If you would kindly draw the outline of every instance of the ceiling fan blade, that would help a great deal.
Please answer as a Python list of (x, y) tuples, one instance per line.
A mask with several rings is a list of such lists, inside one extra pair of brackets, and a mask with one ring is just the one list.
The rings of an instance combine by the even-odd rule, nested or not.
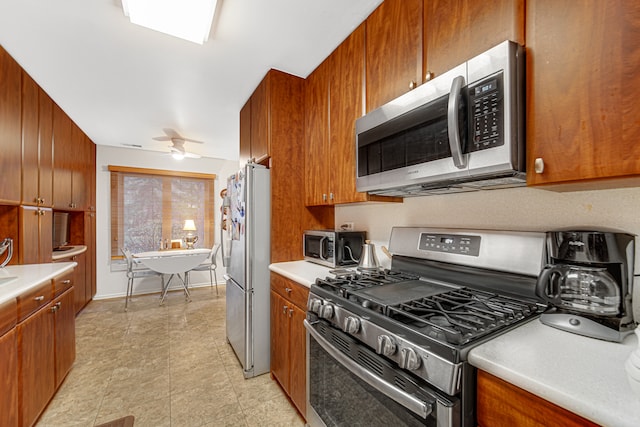
[(200, 155), (188, 152), (184, 153), (184, 156), (188, 158), (201, 158), (201, 156)]
[(170, 140), (174, 138), (181, 139), (183, 139), (178, 132), (171, 128), (162, 128), (163, 132), (167, 135), (169, 141)]
[(194, 143), (203, 144), (205, 143), (202, 141), (192, 139), (188, 138), (181, 138), (185, 141)]
[(171, 141), (171, 138), (167, 136), (161, 136), (159, 137), (153, 137), (152, 139), (156, 141)]

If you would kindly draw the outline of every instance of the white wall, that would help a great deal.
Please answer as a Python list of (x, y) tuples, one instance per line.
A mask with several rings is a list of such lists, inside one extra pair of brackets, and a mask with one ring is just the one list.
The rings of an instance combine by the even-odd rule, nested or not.
[[(107, 298), (125, 295), (127, 281), (124, 271), (117, 267), (112, 270), (110, 251), (110, 174), (106, 168), (111, 165), (183, 171), (216, 174), (215, 187), (215, 216), (216, 225), (215, 241), (220, 242), (219, 219), (219, 211), (222, 200), (218, 195), (222, 188), (226, 187), (226, 177), (237, 171), (239, 162), (209, 158), (175, 160), (170, 156), (163, 153), (101, 145), (97, 145), (96, 158), (96, 269), (97, 291), (95, 299)], [(134, 293), (157, 292), (160, 286), (158, 278), (137, 279), (134, 288)], [(205, 272), (191, 273), (190, 279), (194, 285), (209, 283), (209, 274)], [(218, 266), (217, 270), (219, 283), (223, 283), (222, 275), (225, 271), (218, 254)]]
[[(381, 245), (388, 246), (391, 229), (395, 225), (475, 228), (482, 229), (508, 229), (534, 231), (546, 231), (562, 228), (595, 229), (616, 229), (640, 236), (640, 188), (561, 193), (531, 188), (518, 188), (480, 192), (408, 198), (402, 204), (392, 203), (376, 203), (338, 206), (335, 211), (336, 227), (345, 222), (354, 222), (355, 229), (367, 230), (369, 238), (377, 245), (379, 261), (388, 267), (389, 261), (379, 250)], [(640, 287), (636, 276), (634, 287), (634, 311), (636, 319), (640, 319)], [(636, 237), (635, 275), (640, 275), (640, 248)]]

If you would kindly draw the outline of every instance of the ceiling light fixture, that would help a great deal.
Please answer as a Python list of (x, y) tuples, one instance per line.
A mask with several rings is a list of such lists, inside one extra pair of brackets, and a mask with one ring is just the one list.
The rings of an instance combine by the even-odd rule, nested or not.
[(181, 160), (185, 158), (184, 154), (177, 152), (173, 152), (172, 155), (173, 158), (177, 160)]
[(217, 0), (122, 0), (123, 13), (130, 18), (131, 23), (158, 31), (196, 43), (202, 44), (208, 40), (209, 35), (216, 7)]

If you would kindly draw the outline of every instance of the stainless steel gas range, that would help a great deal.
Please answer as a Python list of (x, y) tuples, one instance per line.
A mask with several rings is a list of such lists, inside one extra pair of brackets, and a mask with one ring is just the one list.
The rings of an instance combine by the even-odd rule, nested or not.
[(372, 271), (336, 270), (332, 276), (319, 279), (311, 286), (305, 323), (307, 331), (307, 418), (310, 426), (475, 426), (475, 370), (467, 361), (467, 354), (473, 347), (538, 316), (547, 307), (535, 296), (535, 282), (545, 260), (545, 233), (526, 232), (396, 227), (392, 231), (389, 248), (393, 255), (390, 269)]

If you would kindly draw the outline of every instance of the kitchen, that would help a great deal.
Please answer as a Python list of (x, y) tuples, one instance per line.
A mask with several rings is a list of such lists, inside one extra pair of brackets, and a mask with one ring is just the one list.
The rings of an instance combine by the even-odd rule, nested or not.
[[(336, 226), (350, 222), (354, 223), (355, 228), (367, 230), (370, 239), (379, 247), (388, 244), (391, 226), (403, 225), (500, 229), (511, 229), (541, 231), (558, 228), (581, 226), (597, 229), (602, 227), (619, 229), (637, 235), (638, 228), (634, 219), (634, 213), (638, 207), (638, 191), (634, 188), (597, 189), (597, 185), (590, 191), (559, 193), (533, 187), (427, 197), (409, 198), (400, 203), (371, 203), (359, 205), (339, 205), (331, 208), (335, 211), (332, 221)], [(106, 273), (105, 266), (98, 264), (98, 277)], [(299, 248), (300, 233), (291, 238)], [(99, 211), (98, 215), (103, 215), (103, 225), (109, 219), (104, 211)], [(105, 187), (98, 187), (98, 193), (103, 193)], [(379, 259), (385, 262), (384, 254), (379, 254)], [(634, 306), (637, 318), (638, 308), (637, 301)], [(609, 149), (615, 156), (617, 148)], [(527, 170), (534, 170), (531, 162)], [(274, 162), (274, 175), (278, 165)], [(630, 162), (620, 162), (626, 167)], [(221, 177), (229, 174), (220, 172)], [(290, 260), (295, 258), (289, 258), (276, 261)], [(224, 171), (232, 171), (231, 166)], [(272, 154), (276, 163), (276, 155)]]

